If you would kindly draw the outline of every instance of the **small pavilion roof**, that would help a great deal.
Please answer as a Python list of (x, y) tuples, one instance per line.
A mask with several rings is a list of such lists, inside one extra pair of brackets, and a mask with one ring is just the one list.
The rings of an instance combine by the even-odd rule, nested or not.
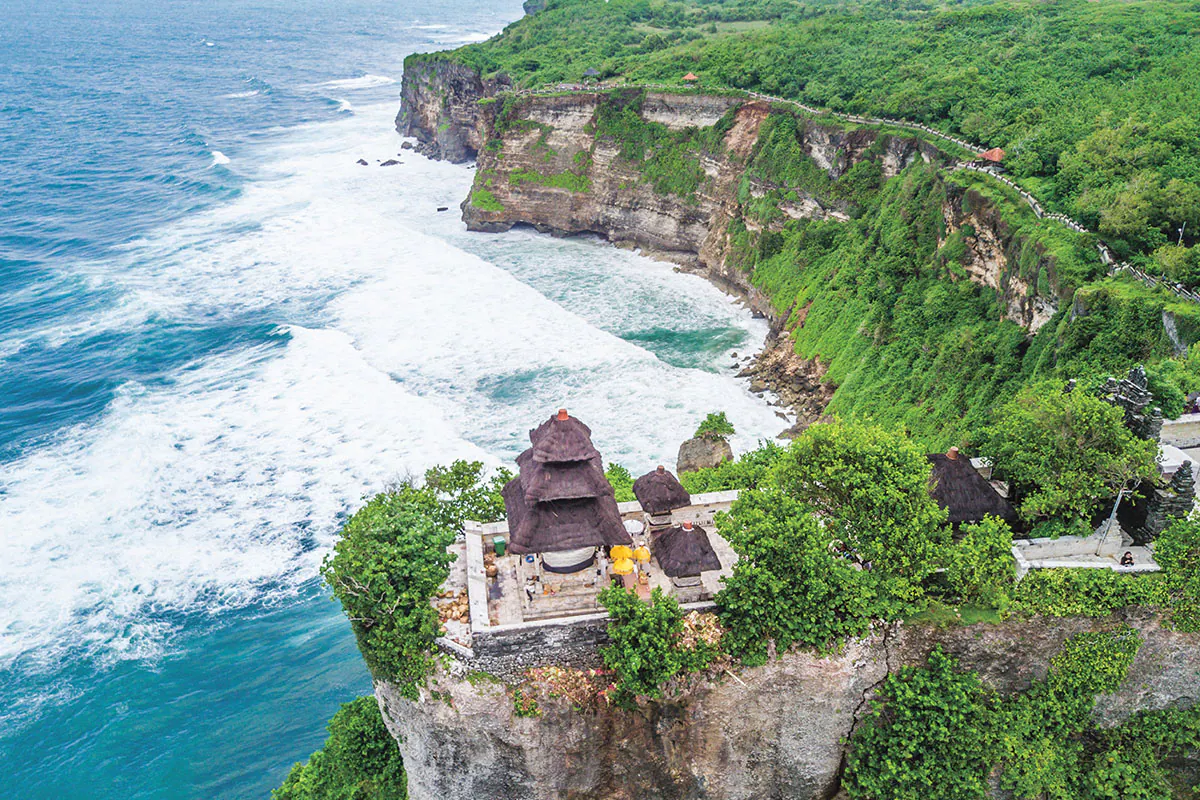
[(690, 495), (683, 487), (674, 474), (659, 465), (656, 469), (641, 476), (633, 483), (633, 492), (645, 512), (652, 514), (662, 514), (677, 508), (685, 507), (691, 503)]
[(599, 71), (593, 67), (590, 67), (582, 73), (586, 77), (595, 77), (600, 75)]
[(997, 492), (987, 480), (981, 476), (971, 463), (969, 458), (958, 453), (957, 448), (952, 448), (948, 453), (927, 455), (933, 466), (930, 493), (934, 500), (948, 512), (948, 521), (956, 528), (963, 523), (981, 522), (985, 515), (996, 516), (1012, 524), (1017, 521), (1017, 513), (1011, 504)]
[(987, 151), (981, 154), (981, 158), (990, 161), (999, 163), (1001, 162), (1005, 154), (1004, 150), (998, 147), (987, 150)]
[(689, 71), (683, 78), (684, 81), (698, 81), (699, 77), (693, 73)]
[(697, 526), (691, 526), (690, 530), (682, 526), (675, 526), (655, 536), (651, 544), (653, 553), (664, 573), (671, 578), (698, 576), (703, 572), (721, 569), (721, 563), (704, 529)]

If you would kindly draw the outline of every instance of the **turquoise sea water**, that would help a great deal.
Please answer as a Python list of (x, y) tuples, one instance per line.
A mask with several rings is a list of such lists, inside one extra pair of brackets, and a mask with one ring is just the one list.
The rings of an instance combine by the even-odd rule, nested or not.
[(371, 688), (347, 625), (318, 582), (317, 568), (345, 514), (388, 482), (460, 456), (501, 465), (520, 452), (527, 428), (563, 404), (589, 422), (605, 455), (636, 470), (667, 460), (707, 410), (726, 409), (738, 428), (740, 449), (786, 424), (732, 376), (730, 352), (755, 348), (766, 330), (705, 282), (592, 240), (555, 240), (523, 230), (497, 236), (466, 234), (455, 211), (471, 182), (470, 168), (430, 162), (403, 150), (393, 127), (404, 55), (482, 39), (521, 14), (517, 0), (386, 3), (375, 0), (205, 0), (9, 0), (0, 6), (0, 796), (27, 798), (261, 798), (324, 739), (323, 725), (339, 704)]

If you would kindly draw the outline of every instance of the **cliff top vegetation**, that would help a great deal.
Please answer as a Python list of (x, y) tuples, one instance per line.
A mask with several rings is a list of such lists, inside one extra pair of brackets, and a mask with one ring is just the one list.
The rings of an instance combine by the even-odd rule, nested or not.
[(738, 0), (726, 3), (665, 0), (551, 0), (545, 10), (517, 21), (491, 40), (431, 57), (455, 60), (484, 74), (504, 72), (519, 86), (582, 80), (585, 70), (596, 69), (601, 80), (659, 81), (677, 84), (688, 71), (700, 76), (700, 85), (756, 90), (836, 111), (906, 118), (1006, 151), (1006, 168), (1053, 210), (1064, 211), (1098, 232), (1119, 252), (1186, 283), (1200, 282), (1200, 259), (1191, 247), (1200, 228), (1200, 50), (1200, 9), (1191, 0), (1070, 0), (1053, 3), (1001, 0), (962, 3), (786, 0)]

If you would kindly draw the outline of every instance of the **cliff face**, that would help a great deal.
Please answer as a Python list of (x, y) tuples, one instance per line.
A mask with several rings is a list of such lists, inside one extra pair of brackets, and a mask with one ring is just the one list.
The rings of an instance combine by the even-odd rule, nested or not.
[(408, 59), (405, 64), (402, 83), (402, 105), (396, 120), (396, 129), (402, 135), (418, 139), (417, 151), (431, 158), (460, 163), (474, 159), (483, 142), (483, 107), (479, 101), (511, 86), (504, 76), (484, 81), (475, 70), (447, 61)]
[[(1046, 674), (1050, 659), (1070, 635), (1111, 625), (1109, 621), (1070, 619), (944, 629), (901, 626), (849, 645), (839, 656), (822, 659), (799, 652), (715, 682), (700, 682), (680, 697), (644, 704), (635, 711), (578, 712), (562, 699), (538, 698), (542, 716), (519, 718), (502, 685), (444, 675), (420, 702), (405, 701), (385, 682), (374, 687), (387, 725), (401, 746), (413, 800), (463, 800), (480, 797), (532, 800), (569, 797), (579, 800), (631, 800), (648, 797), (729, 800), (767, 798), (824, 799), (836, 793), (844, 756), (843, 741), (869, 710), (868, 698), (887, 674), (906, 664), (922, 664), (933, 646), (938, 644), (1000, 693), (1021, 691)], [(1117, 693), (1099, 698), (1095, 714), (1100, 725), (1116, 725), (1138, 710), (1193, 706), (1200, 697), (1200, 636), (1163, 631), (1154, 617), (1138, 613), (1127, 618), (1145, 639), (1124, 686)]]
[(1034, 333), (1058, 311), (1058, 300), (1049, 288), (1057, 283), (1054, 261), (1038, 247), (1010, 234), (1008, 227), (992, 204), (975, 192), (948, 186), (950, 190), (943, 212), (947, 237), (959, 234), (964, 247), (960, 265), (970, 280), (995, 290), (1008, 318)]
[[(512, 103), (502, 114), (492, 113), (480, 121), (487, 143), (479, 153), (475, 188), (462, 207), (464, 220), (470, 230), (496, 232), (527, 223), (542, 231), (568, 234), (588, 232), (645, 249), (648, 253), (701, 272), (725, 288), (746, 297), (754, 308), (772, 317), (769, 305), (759, 301), (747, 272), (729, 260), (729, 223), (742, 215), (738, 192), (743, 180), (751, 198), (779, 188), (746, 172), (764, 122), (772, 112), (767, 103), (726, 96), (647, 92), (638, 111), (640, 119), (677, 131), (711, 128), (725, 121), (718, 147), (699, 161), (704, 174), (695, 191), (676, 193), (660, 191), (644, 172), (643, 165), (622, 156), (622, 143), (596, 134), (598, 109), (608, 96), (596, 93), (524, 97)], [(878, 147), (876, 132), (807, 123), (800, 142), (805, 154), (834, 180), (865, 158), (877, 158), (884, 176), (890, 178), (915, 161), (937, 158), (937, 151), (919, 140), (889, 137)], [(784, 219), (848, 219), (847, 207), (790, 187), (774, 227), (782, 226)], [(746, 219), (746, 227), (756, 231), (763, 226)]]
[[(703, 255), (712, 258), (724, 229), (721, 224), (741, 173), (738, 161), (748, 155), (767, 110), (764, 104), (747, 104), (740, 107), (724, 141), (729, 150), (720, 157), (703, 160), (704, 178), (697, 193), (685, 197), (656, 191), (632, 162), (621, 157), (621, 144), (594, 135), (596, 113), (603, 95), (578, 93), (566, 96), (522, 98), (508, 113), (513, 117), (491, 127), (488, 146), (480, 153), (475, 190), (463, 207), (464, 220), (470, 230), (499, 231), (524, 222), (543, 230), (564, 233), (593, 232), (616, 242), (629, 242), (681, 263), (696, 264)], [(713, 124), (739, 102), (734, 98), (649, 93), (645, 98), (642, 117), (676, 130)], [(488, 192), (488, 202), (480, 202), (480, 190)]]

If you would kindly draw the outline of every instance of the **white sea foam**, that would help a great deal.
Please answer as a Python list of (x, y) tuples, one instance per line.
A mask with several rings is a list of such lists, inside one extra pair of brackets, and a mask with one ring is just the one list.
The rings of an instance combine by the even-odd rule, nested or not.
[(212, 159), (212, 163), (214, 166), (230, 164), (230, 159), (225, 154), (218, 150), (211, 151)]
[(673, 367), (617, 334), (694, 319), (745, 329), (754, 345), (766, 332), (710, 285), (640, 257), (586, 241), (563, 241), (522, 232), (499, 236), (467, 234), (454, 213), (436, 213), (436, 206), (455, 206), (470, 186), (471, 171), (409, 155), (401, 165), (381, 169), (376, 163), (399, 152), (389, 106), (377, 106), (340, 121), (303, 126), (280, 134), (245, 159), (258, 172), (236, 200), (131, 243), (110, 263), (89, 265), (124, 302), (89, 324), (135, 328), (152, 319), (202, 326), (224, 318), (293, 322), (278, 342), (227, 352), (177, 370), (152, 386), (126, 385), (103, 416), (8, 464), (0, 483), (0, 664), (37, 660), (49, 668), (68, 653), (109, 659), (153, 658), (168, 644), (182, 614), (228, 608), (287, 596), (301, 581), (311, 579), (341, 516), (392, 478), (461, 456), (498, 464), (524, 447), (525, 431), (562, 404), (590, 423), (604, 455), (637, 470), (673, 460), (675, 448), (708, 410), (725, 409), (740, 431), (739, 450), (785, 424), (726, 370)]
[(339, 79), (311, 85), (306, 88), (325, 88), (349, 90), (372, 88), (396, 83), (396, 79), (388, 76), (368, 74), (360, 77), (344, 79)]
[(250, 90), (246, 91), (233, 93), (222, 95), (226, 99), (242, 99), (251, 98), (260, 95), (260, 90)]

